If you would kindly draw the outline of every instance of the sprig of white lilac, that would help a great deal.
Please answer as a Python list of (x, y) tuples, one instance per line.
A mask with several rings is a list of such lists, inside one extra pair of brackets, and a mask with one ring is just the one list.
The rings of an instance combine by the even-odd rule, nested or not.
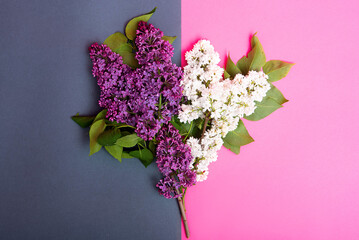
[[(185, 57), (188, 65), (184, 67), (184, 77), (181, 83), (183, 89), (183, 95), (189, 100), (182, 105), (179, 114), (179, 118), (181, 122), (190, 122), (199, 118), (205, 119), (205, 124), (201, 138), (197, 139), (193, 137), (188, 138), (186, 142), (191, 148), (193, 159), (191, 163), (191, 168), (196, 170), (197, 174), (197, 181), (202, 181), (207, 180), (209, 164), (217, 160), (217, 152), (223, 144), (223, 139), (227, 133), (236, 129), (240, 118), (251, 115), (256, 108), (255, 101), (260, 102), (270, 88), (268, 81), (268, 77), (264, 72), (251, 71), (245, 76), (241, 74), (237, 74), (233, 79), (223, 79), (223, 69), (219, 67), (220, 57), (208, 40), (201, 40), (196, 43), (191, 51), (186, 52)], [(209, 120), (210, 129), (205, 129)]]

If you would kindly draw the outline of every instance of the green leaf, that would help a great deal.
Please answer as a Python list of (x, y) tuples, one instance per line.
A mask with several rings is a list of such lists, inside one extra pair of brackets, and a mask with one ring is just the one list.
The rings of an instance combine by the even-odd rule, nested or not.
[(228, 74), (233, 78), (239, 73), (241, 73), (240, 69), (234, 64), (230, 57), (230, 55), (228, 55), (226, 66), (226, 69), (225, 69)]
[(155, 152), (156, 150), (156, 146), (154, 142), (152, 141), (150, 141), (149, 144), (149, 150), (152, 150), (150, 151)]
[(256, 34), (255, 33), (252, 37), (251, 42), (251, 50), (248, 54), (248, 57), (242, 57), (237, 63), (237, 67), (241, 70), (242, 74), (247, 75), (250, 70), (259, 71), (260, 71), (266, 62), (266, 59), (263, 48), (261, 44), (256, 36)]
[(122, 45), (117, 48), (115, 52), (122, 56), (123, 60), (124, 63), (133, 68), (137, 68), (139, 66), (138, 62), (135, 57), (135, 53), (133, 52), (133, 48), (131, 44), (127, 43), (123, 43)]
[(135, 39), (136, 35), (136, 31), (138, 27), (138, 23), (141, 21), (147, 22), (153, 14), (155, 12), (156, 8), (155, 8), (150, 12), (148, 13), (134, 18), (129, 21), (126, 27), (125, 32), (128, 39), (133, 40)]
[(128, 40), (126, 36), (120, 32), (116, 32), (108, 37), (104, 42), (104, 44), (108, 46), (112, 51), (118, 53), (118, 51), (121, 47), (122, 45), (126, 44)]
[(125, 158), (130, 159), (135, 157), (131, 156), (128, 152), (123, 151), (122, 154), (122, 158)]
[(270, 83), (271, 87), (266, 94), (266, 96), (268, 96), (274, 99), (275, 101), (281, 105), (288, 101), (283, 95), (274, 85)]
[(111, 146), (115, 144), (118, 138), (119, 139), (121, 136), (121, 132), (120, 130), (115, 128), (112, 128), (105, 131), (101, 134), (99, 136), (97, 140), (98, 143), (103, 146)]
[(105, 109), (103, 110), (97, 114), (97, 115), (94, 120), (94, 122), (95, 122), (101, 119), (105, 119), (106, 118), (107, 110), (108, 109)]
[(186, 123), (182, 123), (178, 118), (178, 116), (173, 116), (172, 120), (170, 122), (179, 132), (181, 135), (186, 134), (190, 131), (191, 125), (192, 124)]
[(295, 63), (282, 62), (284, 61), (276, 60), (272, 60), (267, 62), (266, 62), (264, 66), (263, 65), (263, 70), (269, 77), (268, 81), (271, 82), (277, 81), (285, 77), (288, 73), (291, 68), (294, 64)]
[(176, 36), (163, 36), (162, 39), (169, 42), (171, 44), (173, 44), (174, 40), (178, 37)]
[(177, 116), (174, 116), (171, 121), (170, 121), (173, 126), (179, 131), (180, 135), (185, 136), (189, 136), (187, 137), (194, 136), (199, 136), (200, 134), (200, 129), (196, 126), (197, 120), (193, 121), (190, 123), (183, 123), (179, 120)]
[(79, 116), (79, 113), (75, 114), (77, 115), (71, 117), (72, 120), (77, 123), (77, 124), (83, 128), (85, 128), (91, 126), (91, 125), (95, 118), (94, 116)]
[(244, 56), (240, 59), (239, 59), (236, 65), (239, 68), (242, 73), (242, 74), (247, 75), (249, 70), (250, 64), (250, 60), (245, 56)]
[(136, 68), (140, 66), (139, 65), (137, 59), (135, 57), (135, 53), (126, 51), (121, 51), (123, 52), (119, 52), (119, 55), (121, 55), (123, 59), (123, 62), (132, 68)]
[(122, 45), (118, 48), (118, 49), (116, 53), (121, 54), (123, 52), (131, 52), (131, 53), (133, 52), (133, 48), (131, 44), (127, 43), (126, 43)]
[(230, 78), (231, 77), (229, 73), (225, 70), (224, 71), (224, 79)]
[(133, 130), (132, 132), (126, 131), (121, 131), (121, 135), (124, 136), (130, 135), (133, 134)]
[(97, 141), (98, 136), (104, 131), (106, 127), (105, 120), (101, 119), (92, 124), (90, 128), (89, 134), (90, 140), (90, 156), (95, 153), (99, 151), (102, 147)]
[(257, 106), (254, 112), (254, 113), (249, 116), (245, 116), (244, 118), (248, 120), (255, 121), (257, 121), (264, 118), (269, 115), (276, 110), (282, 107), (276, 100), (269, 96), (265, 96), (262, 101), (258, 103), (259, 102), (256, 102), (256, 106)]
[(239, 120), (238, 124), (236, 129), (228, 133), (227, 133), (226, 137), (222, 140), (226, 143), (232, 146), (238, 147), (246, 145), (254, 141), (254, 140), (249, 134), (247, 130), (244, 125), (243, 121), (241, 120)]
[(129, 147), (134, 147), (138, 142), (142, 140), (142, 139), (135, 134), (131, 134), (120, 138), (116, 141), (116, 145), (118, 145), (124, 147), (131, 148)]
[(227, 142), (224, 142), (223, 146), (228, 149), (232, 151), (233, 153), (238, 154), (240, 153), (240, 146), (236, 146), (232, 145)]
[(151, 151), (145, 148), (145, 149), (133, 151), (130, 152), (130, 155), (139, 159), (146, 168), (152, 161), (153, 161), (154, 157)]
[(105, 149), (116, 159), (121, 162), (122, 160), (123, 147), (117, 145), (114, 145), (110, 146), (105, 146)]

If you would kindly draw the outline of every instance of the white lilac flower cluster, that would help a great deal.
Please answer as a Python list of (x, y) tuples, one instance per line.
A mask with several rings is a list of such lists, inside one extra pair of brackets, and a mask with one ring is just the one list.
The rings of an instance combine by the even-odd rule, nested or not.
[(182, 105), (179, 114), (179, 118), (181, 122), (190, 122), (199, 118), (204, 119), (208, 115), (210, 120), (210, 128), (205, 131), (202, 139), (198, 139), (191, 137), (186, 142), (191, 148), (193, 159), (191, 165), (197, 172), (197, 181), (203, 181), (207, 179), (209, 164), (217, 160), (217, 152), (223, 144), (223, 139), (227, 133), (236, 129), (240, 118), (251, 115), (254, 111), (256, 106), (254, 101), (261, 101), (271, 87), (267, 80), (268, 76), (262, 72), (251, 71), (245, 76), (241, 74), (237, 74), (233, 79), (223, 79), (223, 69), (219, 67), (220, 57), (208, 40), (201, 40), (196, 43), (191, 51), (186, 52), (185, 57), (188, 65), (184, 67), (184, 77), (181, 83), (184, 90), (183, 95), (187, 97), (188, 103)]

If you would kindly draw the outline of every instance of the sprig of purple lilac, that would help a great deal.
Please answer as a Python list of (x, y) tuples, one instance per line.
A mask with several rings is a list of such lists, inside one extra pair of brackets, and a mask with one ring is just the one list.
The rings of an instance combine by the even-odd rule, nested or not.
[(133, 69), (123, 63), (122, 58), (119, 54), (113, 52), (105, 45), (99, 45), (95, 43), (89, 48), (90, 52), (90, 57), (93, 63), (92, 75), (97, 78), (97, 82), (101, 90), (99, 105), (108, 110), (107, 117), (110, 121), (115, 121), (127, 124), (136, 127), (135, 132), (142, 138), (147, 141), (152, 139), (160, 129), (162, 124), (169, 122), (172, 116), (178, 113), (180, 107), (179, 103), (182, 97), (182, 87), (179, 85), (183, 75), (182, 69), (171, 62), (171, 58), (173, 55), (173, 47), (169, 42), (162, 39), (163, 33), (152, 25), (145, 22), (140, 22), (138, 28), (136, 38), (134, 42), (137, 49), (136, 58), (140, 66), (139, 68)]
[(158, 144), (156, 151), (157, 160), (156, 162), (160, 171), (164, 176), (164, 178), (158, 182), (157, 186), (159, 189), (160, 194), (167, 198), (175, 198), (182, 197), (183, 193), (182, 190), (195, 184), (196, 180), (196, 173), (190, 169), (190, 164), (192, 160), (191, 150), (189, 146), (183, 143), (180, 133), (171, 123), (163, 125), (157, 137)]
[(141, 21), (138, 26), (135, 40), (130, 42), (136, 51), (135, 58), (139, 64), (138, 68), (133, 69), (124, 63), (122, 57), (118, 54), (113, 52), (107, 45), (94, 43), (89, 49), (93, 67), (92, 72), (101, 90), (99, 105), (107, 110), (106, 116), (109, 120), (127, 124), (133, 126), (137, 135), (146, 141), (151, 140), (157, 135), (155, 141), (158, 145), (156, 149), (157, 163), (159, 170), (165, 177), (157, 183), (160, 194), (167, 198), (177, 198), (181, 212), (187, 236), (189, 236), (188, 224), (186, 218), (183, 200), (185, 190), (196, 183), (196, 173), (189, 168), (192, 158), (190, 147), (184, 143), (178, 130), (169, 122), (173, 115), (178, 115), (183, 90), (180, 85), (183, 75), (181, 68), (172, 63), (173, 47), (169, 42), (162, 39), (163, 33), (152, 25)]

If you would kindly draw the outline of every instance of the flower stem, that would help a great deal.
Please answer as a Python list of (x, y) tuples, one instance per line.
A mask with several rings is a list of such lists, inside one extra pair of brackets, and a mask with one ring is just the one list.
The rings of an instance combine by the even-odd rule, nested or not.
[[(189, 238), (190, 234), (187, 220), (186, 216), (186, 212), (184, 204), (184, 198), (187, 188), (185, 188), (185, 189), (182, 196), (184, 197), (178, 197), (177, 199), (181, 214), (183, 223), (185, 229), (186, 237)], [(210, 112), (207, 111), (205, 117), (204, 123), (200, 140), (199, 139), (200, 143), (203, 138), (206, 131), (207, 125), (209, 121), (210, 117)], [(180, 194), (180, 193), (179, 189), (176, 189), (176, 192), (179, 196)], [(187, 134), (186, 139), (188, 136)], [(192, 128), (192, 125), (191, 126)]]
[(185, 187), (182, 195), (182, 200), (185, 213), (186, 213), (185, 200), (185, 196), (187, 189), (187, 187)]
[[(178, 197), (177, 199), (180, 210), (182, 216), (182, 220), (184, 225), (186, 236), (188, 239), (190, 235), (190, 234), (187, 220), (185, 211), (184, 209), (182, 197)], [(176, 190), (177, 194), (180, 194), (179, 190), (177, 188)]]
[(204, 123), (201, 136), (200, 140), (200, 144), (202, 139), (203, 139), (207, 126), (209, 119), (210, 114), (207, 110), (205, 117)]

